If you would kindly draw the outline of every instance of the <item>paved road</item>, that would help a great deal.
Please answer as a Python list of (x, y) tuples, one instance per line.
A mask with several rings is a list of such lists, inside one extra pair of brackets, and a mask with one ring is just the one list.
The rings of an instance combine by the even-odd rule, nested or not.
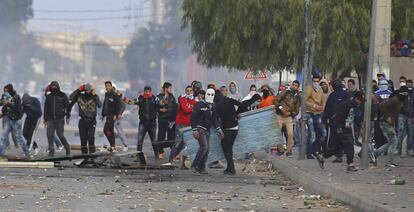
[[(209, 170), (209, 175), (203, 176), (195, 176), (190, 171), (174, 170), (121, 170), (105, 168), (98, 169), (76, 168), (72, 167), (70, 163), (63, 163), (67, 168), (59, 169), (14, 169), (6, 168), (0, 169), (0, 199), (1, 211), (15, 211), (19, 210), (26, 211), (30, 210), (35, 211), (139, 211), (295, 211), (307, 208), (301, 195), (307, 194), (297, 191), (298, 186), (289, 181), (281, 174), (271, 170), (268, 162), (255, 161), (247, 164), (243, 162), (237, 162), (238, 175), (228, 177), (223, 175), (220, 170)], [(317, 201), (310, 211), (352, 211), (347, 208), (327, 200)], [(333, 206), (328, 206), (329, 202)]]

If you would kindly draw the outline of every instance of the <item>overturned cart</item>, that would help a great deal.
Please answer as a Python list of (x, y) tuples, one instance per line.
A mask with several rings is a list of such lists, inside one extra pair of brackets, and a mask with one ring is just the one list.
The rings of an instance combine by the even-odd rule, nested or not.
[(161, 165), (150, 165), (142, 166), (137, 163), (126, 162), (121, 159), (124, 157), (134, 157), (138, 153), (137, 151), (117, 152), (110, 152), (104, 151), (90, 154), (75, 154), (68, 156), (64, 155), (51, 157), (45, 156), (43, 157), (25, 158), (10, 156), (5, 156), (7, 161), (3, 161), (0, 166), (11, 168), (52, 168), (56, 166), (61, 166), (59, 162), (66, 161), (73, 161), (75, 166), (80, 167), (94, 168), (105, 167), (115, 168), (132, 169), (170, 169), (174, 168), (173, 166)]
[[(284, 143), (284, 140), (282, 136), (281, 131), (276, 124), (276, 115), (274, 106), (265, 108), (244, 113), (240, 115), (239, 124), (239, 131), (233, 147), (233, 152), (234, 156), (242, 156), (244, 154), (267, 149), (274, 145)], [(209, 154), (208, 159), (208, 163), (225, 159), (222, 149), (221, 142), (215, 129), (211, 129)], [(193, 133), (191, 128), (184, 128), (184, 140), (186, 141), (189, 154), (191, 160), (194, 160), (199, 147), (198, 142), (193, 137)]]

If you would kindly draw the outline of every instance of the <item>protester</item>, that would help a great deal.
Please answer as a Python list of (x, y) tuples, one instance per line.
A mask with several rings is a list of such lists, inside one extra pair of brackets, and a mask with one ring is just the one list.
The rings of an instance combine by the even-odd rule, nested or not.
[[(377, 100), (376, 100), (379, 104), (384, 101), (388, 100), (393, 93), (391, 90), (389, 90), (388, 80), (384, 79), (384, 75), (379, 75), (379, 79), (381, 79), (379, 82), (379, 89), (374, 93)], [(382, 114), (378, 114), (378, 110), (377, 112), (374, 123), (374, 140), (376, 145), (374, 145), (378, 148), (384, 144), (387, 143), (385, 136), (382, 131), (380, 126), (380, 122), (378, 117)]]
[[(55, 133), (54, 138), (54, 143), (56, 146), (56, 150), (54, 151), (59, 152), (60, 152), (64, 149), (63, 145)], [(44, 105), (47, 95), (51, 93), (50, 84), (48, 84), (45, 89), (44, 92), (45, 92), (44, 94), (44, 98), (42, 102), (43, 104)], [(46, 151), (48, 154), (49, 150), (49, 149), (47, 149)]]
[[(5, 125), (2, 134), (1, 140), (2, 144), (6, 143), (10, 133), (14, 134), (17, 142), (19, 143), (23, 151), (25, 157), (30, 157), (28, 146), (27, 148), (26, 142), (22, 134), (22, 115), (23, 117), (22, 105), (20, 97), (14, 89), (12, 84), (9, 84), (4, 87), (5, 93), (8, 98), (3, 98), (0, 105), (3, 106), (5, 114), (7, 114), (8, 120)], [(5, 148), (2, 146), (0, 146), (0, 156), (3, 156), (5, 152)]]
[(318, 152), (320, 152), (321, 145), (323, 141), (324, 137), (325, 131), (322, 125), (321, 119), (321, 115), (324, 109), (325, 105), (322, 88), (321, 90), (320, 85), (320, 80), (321, 80), (320, 76), (313, 76), (312, 79), (313, 84), (306, 89), (306, 106), (307, 124), (306, 122), (307, 128), (307, 144), (306, 153), (308, 159), (314, 159), (313, 155)]
[[(5, 126), (9, 124), (9, 119), (7, 115), (7, 107), (2, 107), (1, 116), (0, 118), (2, 118), (2, 128), (4, 131)], [(11, 95), (9, 93), (6, 88), (3, 88), (4, 92), (1, 99), (10, 100), (12, 99)], [(11, 133), (12, 140), (16, 149), (20, 148), (19, 147), (17, 140), (17, 139), (14, 133)], [(4, 140), (3, 144), (5, 149), (10, 149), (10, 142), (8, 137)], [(1, 101), (0, 103), (1, 105)]]
[(49, 156), (53, 157), (55, 152), (54, 147), (55, 133), (56, 133), (63, 145), (66, 151), (66, 156), (70, 155), (70, 147), (64, 135), (64, 128), (65, 122), (64, 118), (66, 117), (66, 122), (68, 125), (70, 118), (69, 101), (67, 95), (60, 90), (60, 87), (57, 81), (52, 81), (49, 87), (51, 92), (46, 97), (44, 109), (44, 120), (45, 128), (47, 128), (48, 146), (49, 152)]
[[(126, 134), (123, 129), (122, 124), (122, 116), (125, 110), (125, 103), (122, 101), (121, 100), (120, 103), (120, 116), (116, 121), (115, 119), (114, 127), (116, 134), (119, 138), (123, 146), (122, 151), (126, 152), (128, 149)], [(122, 92), (117, 89), (116, 90), (116, 86), (113, 86), (116, 93), (119, 97), (122, 100), (122, 96), (123, 96)]]
[(105, 117), (106, 118), (104, 126), (104, 133), (110, 145), (109, 151), (112, 152), (112, 151), (116, 151), (115, 139), (114, 130), (114, 124), (116, 120), (120, 118), (121, 114), (121, 101), (119, 97), (116, 93), (111, 81), (106, 81), (105, 84), (106, 93), (105, 94), (105, 98), (103, 103), (102, 114), (102, 121)]
[(408, 90), (409, 88), (408, 103), (408, 122), (408, 127), (406, 153), (407, 155), (414, 156), (414, 91), (409, 87), (408, 86), (412, 86), (412, 80), (410, 83), (410, 80), (407, 80), (407, 84)]
[(260, 106), (261, 99), (262, 97), (257, 93), (252, 96), (252, 97), (247, 100), (245, 100), (243, 101), (238, 109), (238, 112), (241, 113), (242, 113), (253, 110), (258, 109), (259, 104)]
[(326, 145), (323, 149), (323, 153), (317, 155), (317, 159), (322, 169), (324, 169), (324, 161), (332, 156), (337, 154), (343, 151), (346, 153), (348, 166), (347, 167), (347, 171), (357, 171), (358, 169), (354, 166), (353, 162), (354, 156), (354, 141), (352, 129), (353, 121), (354, 121), (353, 110), (351, 99), (348, 92), (343, 90), (343, 83), (338, 79), (334, 81), (334, 90), (328, 98), (322, 120), (323, 124), (328, 125), (328, 136)]
[(252, 84), (249, 89), (249, 94), (241, 100), (244, 101), (251, 99), (253, 96), (253, 95), (257, 94), (257, 89), (256, 85)]
[(70, 104), (69, 110), (70, 112), (72, 108), (75, 103), (79, 104), (78, 105), (79, 113), (80, 118), (78, 123), (79, 133), (81, 145), (81, 150), (82, 154), (91, 154), (96, 152), (95, 143), (95, 135), (96, 123), (97, 109), (102, 107), (102, 103), (99, 98), (91, 84), (87, 83), (87, 84), (81, 86), (76, 90), (74, 92), (72, 100)]
[(221, 86), (220, 88), (220, 92), (222, 95), (223, 96), (228, 97), (228, 90), (226, 86)]
[[(283, 90), (280, 94), (276, 96), (274, 104), (276, 109), (277, 117), (276, 119), (278, 127), (282, 128), (284, 126), (286, 127), (287, 135), (287, 148), (286, 155), (287, 157), (292, 155), (293, 141), (293, 118), (299, 113), (300, 101), (298, 92), (300, 87), (300, 82), (296, 80), (291, 83), (290, 90)], [(281, 150), (280, 145), (278, 148), (280, 152)]]
[(164, 159), (164, 151), (163, 149), (167, 147), (171, 147), (171, 142), (175, 140), (176, 125), (175, 121), (177, 114), (177, 110), (178, 106), (175, 98), (172, 92), (172, 84), (168, 82), (164, 82), (162, 89), (162, 92), (156, 97), (159, 99), (158, 120), (158, 136), (157, 136), (159, 144), (158, 146), (159, 154), (159, 159)]
[(355, 94), (358, 92), (358, 88), (356, 87), (356, 83), (354, 79), (349, 79), (347, 82), (347, 86), (348, 90), (347, 88), (349, 94), (351, 98), (354, 98)]
[(387, 101), (380, 103), (379, 107), (379, 111), (381, 116), (379, 117), (381, 129), (388, 142), (377, 149), (374, 153), (376, 157), (388, 150), (388, 162), (385, 166), (392, 167), (397, 167), (398, 165), (394, 163), (393, 152), (395, 148), (395, 144), (397, 143), (397, 135), (395, 127), (395, 123), (399, 113), (401, 109), (402, 103), (408, 98), (409, 92), (408, 88), (406, 86), (402, 86), (399, 90), (399, 94), (391, 98)]
[(326, 79), (322, 79), (320, 82), (320, 85), (323, 92), (323, 96), (324, 102), (326, 102), (329, 96), (332, 92), (332, 91), (328, 82)]
[[(178, 98), (178, 113), (176, 119), (176, 139), (174, 144), (171, 149), (169, 160), (171, 164), (176, 156), (180, 154), (180, 153), (185, 147), (185, 142), (183, 138), (183, 129), (190, 126), (190, 118), (193, 108), (196, 103), (196, 101), (193, 95), (193, 91), (191, 86), (187, 86), (185, 90), (185, 94)], [(181, 165), (182, 170), (188, 169), (185, 164), (187, 156), (182, 156)]]
[(191, 85), (193, 90), (194, 96), (195, 99), (198, 95), (198, 93), (201, 89), (202, 90), (203, 87), (201, 82), (199, 81), (195, 81), (197, 80), (193, 81)]
[(228, 97), (233, 99), (239, 102), (243, 101), (242, 100), (242, 96), (238, 91), (238, 87), (236, 82), (235, 81), (231, 81), (229, 84), (228, 89), (229, 90)]
[(214, 101), (216, 107), (216, 111), (221, 121), (221, 129), (223, 130), (224, 136), (221, 143), (222, 145), (223, 152), (227, 162), (227, 166), (225, 170), (224, 169), (224, 174), (229, 175), (236, 175), (236, 170), (234, 165), (233, 156), (233, 145), (238, 133), (238, 112), (236, 112), (236, 107), (238, 107), (242, 104), (234, 98), (227, 97), (223, 95), (219, 98), (215, 98)]
[(409, 126), (408, 119), (410, 107), (411, 95), (412, 91), (408, 89), (408, 87), (406, 85), (406, 79), (404, 76), (400, 77), (400, 88), (397, 92), (397, 93), (401, 93), (401, 89), (403, 88), (407, 88), (408, 97), (401, 102), (401, 109), (397, 120), (397, 136), (398, 140), (396, 149), (396, 153), (402, 157), (404, 157), (404, 155), (402, 151), (403, 142), (406, 136), (407, 136), (408, 140), (407, 141), (407, 148), (409, 142), (410, 136), (408, 135), (409, 131)]
[(259, 108), (263, 108), (268, 107), (273, 105), (274, 103), (275, 98), (273, 89), (271, 89), (269, 85), (262, 85), (259, 91), (263, 93), (262, 98), (258, 107)]
[(32, 155), (36, 156), (39, 152), (40, 151), (40, 147), (38, 146), (37, 142), (32, 140), (33, 138), (34, 133), (37, 128), (39, 124), (39, 120), (42, 116), (42, 112), (40, 102), (37, 98), (33, 97), (26, 93), (24, 93), (22, 97), (22, 101), (23, 113), (26, 114), (26, 117), (23, 128), (23, 135), (27, 142), (27, 146), (32, 153)]
[(214, 106), (214, 99), (215, 93), (214, 89), (208, 89), (207, 92), (200, 90), (199, 93), (199, 101), (195, 105), (192, 113), (190, 118), (190, 122), (193, 133), (194, 138), (198, 141), (199, 145), (199, 149), (195, 158), (193, 162), (192, 167), (193, 172), (200, 174), (208, 174), (205, 169), (209, 151), (210, 129), (213, 125), (218, 132), (221, 139), (224, 139), (224, 134), (220, 127), (220, 122)]
[(159, 151), (156, 144), (155, 145), (156, 139), (156, 127), (157, 109), (159, 102), (158, 98), (154, 94), (153, 96), (152, 90), (150, 86), (144, 86), (144, 93), (140, 94), (138, 98), (131, 100), (127, 98), (124, 99), (124, 102), (130, 105), (137, 105), (139, 108), (139, 120), (140, 118), (138, 131), (137, 152), (138, 150), (137, 157), (140, 165), (144, 166), (146, 165), (146, 161), (144, 153), (142, 152), (144, 139), (146, 134), (148, 133), (151, 141), (154, 153), (155, 159), (158, 159)]
[(411, 91), (413, 88), (413, 80), (409, 79), (408, 79), (406, 83), (407, 88)]

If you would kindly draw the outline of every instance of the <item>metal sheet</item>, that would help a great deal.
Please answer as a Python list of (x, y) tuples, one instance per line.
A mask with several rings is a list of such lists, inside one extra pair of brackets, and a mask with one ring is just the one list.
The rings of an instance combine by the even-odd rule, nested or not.
[[(280, 129), (276, 127), (276, 116), (274, 107), (269, 107), (263, 109), (252, 111), (242, 114), (239, 123), (239, 131), (233, 147), (233, 152), (234, 156), (240, 156), (252, 152), (269, 148), (271, 146), (284, 142)], [(224, 156), (221, 145), (221, 141), (218, 136), (216, 130), (212, 129), (211, 131), (210, 146), (210, 150), (208, 159), (208, 163), (214, 161), (223, 160)], [(199, 148), (198, 142), (193, 138), (191, 129), (187, 127), (184, 131), (184, 139), (187, 144), (187, 148), (190, 157), (193, 161)]]

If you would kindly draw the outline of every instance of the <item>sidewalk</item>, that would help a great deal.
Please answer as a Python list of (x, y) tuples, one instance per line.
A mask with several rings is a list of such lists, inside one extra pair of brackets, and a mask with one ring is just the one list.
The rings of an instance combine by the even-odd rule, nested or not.
[[(398, 168), (392, 168), (384, 167), (386, 160), (385, 156), (379, 157), (378, 167), (370, 166), (369, 170), (361, 170), (357, 172), (346, 172), (346, 162), (340, 164), (336, 163), (332, 163), (333, 157), (326, 161), (324, 171), (320, 168), (316, 160), (298, 160), (296, 155), (292, 158), (269, 156), (268, 154), (267, 159), (273, 163), (274, 168), (280, 171), (289, 178), (304, 186), (304, 189), (309, 192), (333, 198), (346, 204), (359, 211), (414, 211), (414, 157), (408, 157), (402, 158), (395, 156), (395, 162), (401, 166)], [(406, 185), (388, 185), (387, 183), (394, 179), (405, 179)], [(355, 165), (359, 166), (360, 160), (356, 157)]]

